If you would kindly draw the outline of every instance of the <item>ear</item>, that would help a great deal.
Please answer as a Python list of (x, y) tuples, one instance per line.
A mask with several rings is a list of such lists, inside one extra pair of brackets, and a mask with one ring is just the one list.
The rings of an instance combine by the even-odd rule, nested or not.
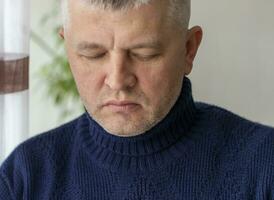
[(202, 28), (198, 26), (195, 26), (187, 31), (186, 42), (186, 56), (185, 54), (186, 62), (186, 75), (190, 74), (191, 71), (193, 66), (193, 62), (196, 55), (199, 47), (202, 40), (203, 32), (202, 33)]
[(64, 39), (64, 28), (62, 27), (60, 28), (58, 33), (61, 38)]

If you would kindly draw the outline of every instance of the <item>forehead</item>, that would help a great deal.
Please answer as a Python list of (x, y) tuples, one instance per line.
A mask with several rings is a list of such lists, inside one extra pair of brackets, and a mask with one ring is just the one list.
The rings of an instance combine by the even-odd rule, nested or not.
[(120, 10), (103, 9), (99, 7), (94, 7), (78, 2), (80, 1), (71, 1), (69, 5), (70, 15), (69, 32), (73, 33), (73, 36), (84, 39), (97, 40), (108, 40), (105, 38), (112, 38), (112, 41), (120, 39), (120, 42), (133, 42), (141, 37), (147, 37), (149, 41), (161, 36), (170, 29), (168, 26), (168, 1), (158, 0), (160, 1), (151, 1), (151, 3), (147, 5), (143, 5), (136, 9)]

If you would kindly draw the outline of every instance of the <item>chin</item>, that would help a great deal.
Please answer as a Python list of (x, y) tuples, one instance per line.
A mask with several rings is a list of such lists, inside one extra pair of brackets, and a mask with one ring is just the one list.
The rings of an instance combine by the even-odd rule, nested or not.
[(107, 132), (113, 135), (119, 136), (122, 137), (126, 137), (135, 136), (143, 133), (139, 130), (139, 131), (133, 128), (126, 127), (122, 127), (121, 125), (118, 127), (104, 128)]
[(136, 125), (137, 124), (133, 125), (127, 122), (127, 124), (123, 123), (124, 124), (119, 123), (115, 124), (112, 123), (110, 126), (108, 123), (108, 126), (101, 125), (105, 130), (106, 131), (111, 134), (114, 135), (122, 137), (129, 137), (138, 135), (142, 134), (151, 128), (143, 125), (136, 126)]

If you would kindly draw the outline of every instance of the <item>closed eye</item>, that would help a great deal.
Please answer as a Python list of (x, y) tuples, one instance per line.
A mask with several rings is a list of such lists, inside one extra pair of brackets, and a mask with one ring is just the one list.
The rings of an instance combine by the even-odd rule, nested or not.
[(101, 54), (91, 55), (79, 55), (82, 57), (89, 60), (97, 60), (104, 57), (106, 54), (107, 53), (99, 53)]

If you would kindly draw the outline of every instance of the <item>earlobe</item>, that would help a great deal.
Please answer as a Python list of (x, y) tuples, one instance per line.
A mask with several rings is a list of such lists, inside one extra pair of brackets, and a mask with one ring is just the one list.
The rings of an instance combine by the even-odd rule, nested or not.
[(64, 39), (64, 28), (62, 27), (60, 28), (58, 33), (61, 38)]
[(186, 63), (189, 69), (188, 72), (189, 74), (192, 68), (194, 60), (201, 42), (203, 33), (201, 27), (197, 26), (194, 27), (187, 31), (186, 51)]

